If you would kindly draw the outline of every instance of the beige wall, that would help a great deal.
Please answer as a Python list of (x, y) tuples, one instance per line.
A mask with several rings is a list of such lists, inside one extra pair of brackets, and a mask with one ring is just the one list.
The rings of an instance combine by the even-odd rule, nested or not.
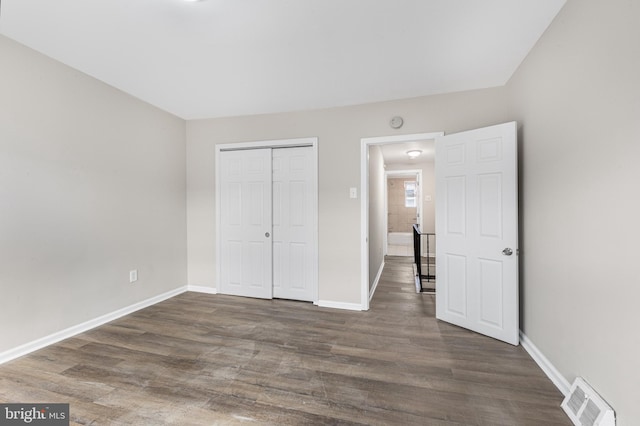
[(525, 333), (570, 382), (577, 376), (583, 376), (616, 409), (621, 426), (637, 425), (640, 421), (640, 369), (637, 364), (640, 357), (640, 309), (640, 271), (637, 266), (640, 236), (640, 26), (640, 2), (627, 1), (570, 0), (508, 84), (514, 118), (520, 122), (521, 178), (521, 235), (522, 327)]
[[(83, 74), (0, 36), (0, 353), (4, 351), (185, 285), (186, 281), (185, 141), (185, 121), (152, 107)], [(139, 269), (139, 282), (129, 284), (130, 269)]]
[(372, 145), (369, 149), (369, 256), (369, 286), (372, 287), (376, 277), (384, 261), (384, 250), (385, 208), (385, 175), (384, 162), (380, 146)]
[[(506, 92), (500, 88), (332, 109), (240, 117), (190, 121), (187, 125), (188, 220), (189, 284), (216, 288), (215, 241), (215, 171), (214, 154), (215, 144), (315, 136), (319, 138), (319, 300), (357, 304), (361, 304), (360, 237), (360, 199), (349, 199), (349, 187), (360, 187), (360, 154), (361, 138), (368, 137), (441, 131), (454, 132), (504, 122), (507, 115)], [(403, 116), (405, 124), (399, 132), (389, 128), (388, 121), (395, 115)]]

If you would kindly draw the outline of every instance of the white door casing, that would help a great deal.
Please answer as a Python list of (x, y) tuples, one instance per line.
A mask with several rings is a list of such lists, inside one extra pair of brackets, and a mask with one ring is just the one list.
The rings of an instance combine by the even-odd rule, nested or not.
[(271, 149), (258, 149), (220, 152), (220, 227), (221, 240), (219, 257), (221, 270), (220, 293), (262, 298), (272, 298), (273, 291), (272, 280), (272, 190), (271, 184), (272, 174)]
[(306, 301), (314, 301), (316, 297), (315, 285), (314, 281), (316, 276), (313, 223), (313, 213), (316, 209), (316, 196), (313, 187), (313, 152), (311, 147), (297, 147), (293, 148), (277, 149), (272, 150), (273, 184), (273, 297)]
[(435, 165), (437, 202), (436, 207), (436, 273), (437, 279), (436, 318), (515, 345), (519, 344), (518, 238), (517, 183), (517, 123), (511, 122), (503, 124), (440, 137), (436, 138), (436, 158)]

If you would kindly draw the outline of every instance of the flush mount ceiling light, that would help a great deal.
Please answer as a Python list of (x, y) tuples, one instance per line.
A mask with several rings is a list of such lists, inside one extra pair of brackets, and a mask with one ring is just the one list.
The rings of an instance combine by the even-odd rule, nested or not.
[(422, 151), (420, 150), (411, 150), (406, 152), (410, 159), (414, 159), (421, 155)]
[(182, 1), (189, 2), (197, 2), (202, 0), (184, 0)]

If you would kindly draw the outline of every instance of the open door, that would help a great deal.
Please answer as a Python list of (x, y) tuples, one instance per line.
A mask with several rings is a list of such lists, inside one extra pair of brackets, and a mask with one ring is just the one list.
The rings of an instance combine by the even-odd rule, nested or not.
[(436, 137), (436, 159), (435, 166), (437, 202), (436, 207), (436, 274), (438, 278), (436, 298), (436, 318), (515, 345), (519, 344), (518, 240), (517, 183), (517, 123), (511, 122), (503, 124), (440, 137)]

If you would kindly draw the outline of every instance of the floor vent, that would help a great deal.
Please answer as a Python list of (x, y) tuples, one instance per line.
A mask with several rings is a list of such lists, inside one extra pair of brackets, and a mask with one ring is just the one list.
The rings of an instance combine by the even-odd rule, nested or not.
[(582, 378), (578, 377), (572, 385), (569, 393), (562, 402), (561, 406), (575, 425), (580, 426), (615, 426), (615, 415), (613, 410)]

